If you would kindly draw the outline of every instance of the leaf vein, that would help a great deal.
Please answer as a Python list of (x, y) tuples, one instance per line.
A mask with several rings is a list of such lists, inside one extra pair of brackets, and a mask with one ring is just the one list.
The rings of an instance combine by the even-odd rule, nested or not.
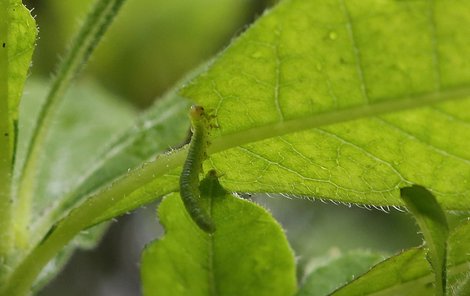
[(421, 139), (415, 135), (405, 130), (393, 123), (389, 121), (382, 118), (377, 117), (376, 120), (381, 122), (386, 125), (387, 125), (395, 130), (400, 133), (413, 140), (424, 144), (429, 148), (435, 152), (443, 156), (448, 157), (454, 158), (461, 161), (465, 162), (468, 165), (470, 165), (470, 159), (465, 158), (452, 153), (441, 149), (441, 148), (437, 147), (426, 141)]
[[(346, 144), (357, 149), (363, 153), (370, 157), (376, 161), (381, 163), (385, 165), (391, 169), (401, 180), (399, 181), (402, 181), (406, 183), (410, 182), (389, 162), (385, 160), (380, 158), (372, 153), (366, 149), (348, 140), (343, 138), (336, 134), (327, 131), (323, 129), (318, 128), (314, 130), (317, 131), (322, 134), (326, 135), (337, 140), (342, 143)], [(397, 186), (399, 185), (398, 183)]]
[[(310, 181), (321, 183), (325, 183), (331, 185), (336, 188), (355, 193), (360, 194), (368, 193), (372, 192), (379, 193), (385, 192), (389, 192), (396, 188), (399, 184), (396, 185), (392, 188), (387, 189), (383, 190), (378, 190), (362, 191), (349, 188), (337, 184), (330, 180), (320, 179), (313, 178), (305, 176), (298, 172), (290, 168), (285, 166), (278, 162), (273, 161), (263, 156), (244, 147), (238, 147), (238, 149), (259, 159), (277, 167), (296, 175), (301, 178), (305, 180)], [(305, 186), (308, 187), (310, 186)]]
[(435, 14), (435, 5), (434, 0), (428, 0), (428, 16), (431, 36), (432, 46), (432, 63), (434, 70), (435, 87), (436, 91), (441, 91), (441, 82), (440, 63), (440, 59), (438, 50), (437, 27), (434, 12)]

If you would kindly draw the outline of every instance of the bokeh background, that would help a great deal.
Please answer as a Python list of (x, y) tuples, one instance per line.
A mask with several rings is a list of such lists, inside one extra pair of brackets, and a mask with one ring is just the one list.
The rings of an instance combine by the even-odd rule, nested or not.
[[(145, 109), (189, 71), (218, 53), (268, 8), (274, 4), (273, 0), (128, 0), (79, 80), (91, 81), (119, 100), (132, 104), (137, 111)], [(387, 213), (374, 209), (370, 210), (354, 206), (350, 207), (295, 198), (260, 196), (252, 196), (253, 200), (269, 209), (283, 226), (297, 257), (300, 280), (305, 271), (324, 259), (349, 250), (365, 249), (390, 255), (402, 249), (422, 243), (414, 223), (408, 215), (394, 210)], [(39, 295), (88, 295), (140, 295), (139, 282), (139, 262), (140, 252), (147, 243), (164, 234), (155, 216), (155, 203), (133, 213), (115, 220), (97, 248), (87, 251), (77, 251), (60, 275), (47, 286)], [(24, 3), (32, 9), (40, 29), (38, 44), (35, 54), (30, 79), (49, 79), (72, 35), (91, 4), (92, 0), (29, 0)]]

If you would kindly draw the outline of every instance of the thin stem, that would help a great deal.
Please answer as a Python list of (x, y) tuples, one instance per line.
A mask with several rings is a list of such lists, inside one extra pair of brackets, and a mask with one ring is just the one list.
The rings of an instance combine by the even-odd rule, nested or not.
[(28, 225), (30, 221), (31, 203), (35, 189), (39, 164), (45, 141), (53, 121), (53, 117), (58, 109), (66, 91), (73, 79), (80, 71), (88, 60), (90, 56), (125, 0), (97, 0), (85, 20), (78, 33), (74, 39), (68, 52), (65, 58), (60, 65), (45, 103), (42, 107), (29, 147), (19, 186), (18, 198), (15, 204), (15, 232), (18, 246), (27, 247), (28, 241)]

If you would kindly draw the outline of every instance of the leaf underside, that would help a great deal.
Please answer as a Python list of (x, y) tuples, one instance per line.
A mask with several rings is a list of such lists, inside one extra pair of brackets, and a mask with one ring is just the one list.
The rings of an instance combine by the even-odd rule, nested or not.
[(224, 52), (208, 71), (183, 90), (183, 94), (217, 114), (219, 138), (213, 141), (224, 149), (245, 144), (211, 156), (208, 166), (225, 174), (221, 181), (229, 190), (247, 192), (278, 192), (297, 196), (324, 197), (339, 201), (379, 205), (402, 205), (399, 189), (410, 184), (420, 184), (432, 191), (446, 209), (468, 209), (470, 198), (470, 112), (470, 59), (470, 7), (466, 1), (454, 1), (451, 6), (445, 1), (310, 1), (292, 0), (283, 2), (266, 14)]

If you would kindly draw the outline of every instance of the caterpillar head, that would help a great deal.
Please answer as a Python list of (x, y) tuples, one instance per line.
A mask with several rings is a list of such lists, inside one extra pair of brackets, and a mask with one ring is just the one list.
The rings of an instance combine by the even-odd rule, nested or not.
[(190, 109), (189, 115), (191, 119), (199, 119), (204, 116), (204, 108), (201, 106), (196, 105), (192, 105)]

